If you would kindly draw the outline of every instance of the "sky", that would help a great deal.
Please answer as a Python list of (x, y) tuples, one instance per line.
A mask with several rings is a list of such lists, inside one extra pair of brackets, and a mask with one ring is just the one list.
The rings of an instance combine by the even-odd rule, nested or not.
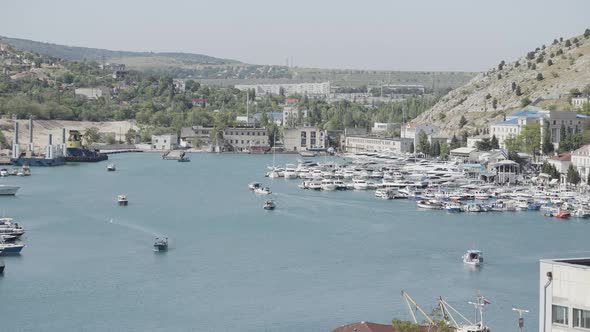
[(98, 1), (76, 0), (1, 1), (0, 35), (68, 45), (131, 51), (164, 51), (198, 53), (250, 63), (285, 65), (288, 60), (291, 65), (302, 67), (420, 71), (483, 71), (495, 66), (502, 60), (512, 60), (543, 44), (549, 44), (555, 38), (577, 36), (590, 26), (590, 0), (584, 0), (370, 0), (358, 1), (308, 0), (283, 1), (259, 0), (219, 0), (215, 1), (187, 0), (104, 0)]

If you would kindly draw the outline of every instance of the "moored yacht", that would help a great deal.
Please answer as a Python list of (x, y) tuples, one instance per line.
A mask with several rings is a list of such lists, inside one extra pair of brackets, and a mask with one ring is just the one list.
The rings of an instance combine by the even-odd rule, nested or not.
[(11, 196), (15, 195), (20, 188), (19, 186), (4, 185), (0, 185), (0, 195)]
[(356, 190), (368, 190), (369, 188), (369, 186), (365, 179), (359, 178), (355, 178), (357, 179), (353, 179), (353, 188)]
[(321, 185), (322, 190), (331, 191), (333, 191), (337, 189), (337, 186), (334, 179), (330, 179), (328, 178), (322, 180)]
[(284, 178), (287, 179), (295, 179), (298, 177), (295, 165), (291, 164), (287, 164), (284, 171)]

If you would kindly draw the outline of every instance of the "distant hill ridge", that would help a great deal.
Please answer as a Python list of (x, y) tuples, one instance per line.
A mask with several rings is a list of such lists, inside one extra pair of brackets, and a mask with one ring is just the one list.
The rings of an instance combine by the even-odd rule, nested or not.
[[(446, 134), (458, 133), (464, 130), (473, 131), (477, 128), (487, 128), (490, 123), (500, 120), (506, 115), (531, 103), (544, 108), (563, 110), (572, 110), (568, 100), (570, 91), (576, 89), (581, 91), (590, 89), (590, 28), (582, 35), (566, 39), (560, 38), (538, 47), (512, 62), (501, 61), (493, 68), (476, 76), (463, 86), (451, 91), (429, 110), (423, 113), (412, 122), (417, 123), (437, 123)], [(468, 123), (461, 120), (464, 116)]]
[(100, 61), (104, 58), (107, 60), (115, 58), (146, 57), (163, 57), (172, 59), (189, 64), (213, 64), (217, 65), (228, 64), (240, 64), (241, 62), (234, 60), (217, 58), (207, 55), (176, 52), (144, 52), (122, 51), (115, 51), (103, 49), (73, 46), (69, 46), (8, 37), (0, 36), (0, 42), (8, 44), (18, 49), (53, 57), (71, 61), (79, 61), (84, 59)]

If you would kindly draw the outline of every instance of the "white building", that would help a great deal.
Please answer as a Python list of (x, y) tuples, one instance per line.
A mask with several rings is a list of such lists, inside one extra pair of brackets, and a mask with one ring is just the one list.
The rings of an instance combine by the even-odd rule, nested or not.
[(490, 139), (491, 141), (491, 137), (488, 135), (479, 135), (477, 136), (468, 137), (467, 140), (467, 145), (465, 145), (469, 148), (477, 148), (477, 144), (485, 139)]
[(585, 145), (580, 148), (572, 152), (571, 157), (571, 164), (576, 168), (579, 173), (581, 177), (583, 182), (586, 182), (590, 173), (590, 145)]
[(285, 96), (294, 95), (305, 95), (315, 97), (328, 97), (330, 94), (331, 86), (329, 82), (325, 82), (321, 83), (298, 83), (276, 84), (263, 84), (241, 85), (235, 85), (235, 88), (242, 91), (254, 89), (256, 95), (279, 95), (282, 89)]
[(576, 108), (581, 109), (585, 103), (590, 103), (590, 96), (580, 96), (576, 97), (572, 97), (571, 102), (572, 106), (573, 106)]
[(172, 150), (178, 147), (178, 136), (175, 134), (168, 134), (164, 135), (152, 135), (151, 141), (152, 147), (152, 149), (157, 150)]
[(304, 119), (308, 117), (308, 110), (300, 110), (295, 107), (288, 107), (288, 106), (283, 108), (283, 123), (285, 126), (289, 126), (291, 127), (296, 125), (300, 115)]
[(439, 128), (431, 124), (426, 124), (416, 125), (407, 123), (406, 125), (402, 125), (401, 130), (401, 138), (404, 138), (413, 140), (414, 146), (418, 146), (419, 140), (420, 131), (424, 131), (429, 137), (438, 134)]
[(541, 137), (543, 137), (546, 126), (550, 132), (551, 141), (557, 149), (560, 141), (562, 127), (571, 132), (584, 131), (584, 124), (589, 117), (568, 111), (552, 111), (546, 110), (533, 106), (528, 106), (506, 117), (506, 121), (501, 121), (490, 125), (490, 135), (496, 136), (500, 147), (505, 149), (506, 145), (505, 142), (508, 138), (516, 136), (520, 134), (522, 129), (527, 125), (538, 123), (540, 124)]
[(562, 174), (566, 174), (569, 167), (571, 163), (571, 159), (572, 157), (571, 153), (561, 153), (563, 154), (558, 154), (549, 158), (547, 162), (555, 167), (557, 171), (558, 171)]
[(75, 95), (77, 96), (81, 96), (90, 99), (97, 99), (103, 96), (103, 91), (99, 88), (78, 88), (76, 89), (75, 90)]
[(371, 127), (371, 132), (376, 133), (387, 132), (396, 128), (399, 126), (399, 123), (385, 123), (375, 122), (373, 125), (372, 129)]
[(549, 332), (563, 332), (586, 331), (590, 330), (590, 258), (574, 258), (572, 259), (545, 259), (540, 261), (539, 300), (539, 323), (540, 331)]
[(395, 138), (384, 138), (364, 136), (346, 136), (345, 138), (344, 149), (348, 152), (352, 153), (363, 152), (389, 152), (399, 154), (410, 152), (410, 149), (413, 141), (411, 139)]
[(285, 129), (283, 133), (283, 142), (285, 151), (303, 151), (317, 149), (324, 149), (328, 147), (328, 136), (326, 131), (315, 127), (300, 127), (296, 128)]

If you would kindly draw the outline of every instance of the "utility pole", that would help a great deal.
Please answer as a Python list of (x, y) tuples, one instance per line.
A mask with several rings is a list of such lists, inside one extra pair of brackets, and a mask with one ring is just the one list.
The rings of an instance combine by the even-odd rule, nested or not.
[(529, 311), (529, 310), (517, 308), (512, 308), (512, 310), (518, 312), (519, 316), (518, 320), (518, 324), (519, 332), (522, 332), (523, 330), (524, 322), (523, 313), (528, 313)]

